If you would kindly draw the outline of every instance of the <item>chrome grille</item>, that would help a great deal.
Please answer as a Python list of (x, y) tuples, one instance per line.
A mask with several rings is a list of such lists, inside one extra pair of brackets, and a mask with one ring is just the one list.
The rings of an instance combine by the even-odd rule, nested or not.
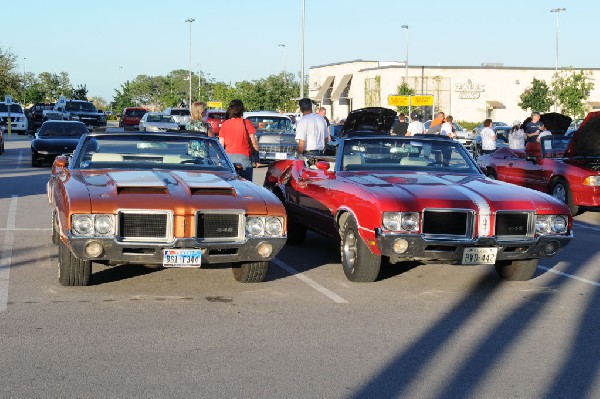
[(435, 236), (444, 237), (448, 236), (455, 237), (470, 237), (472, 233), (473, 215), (472, 211), (466, 210), (462, 211), (437, 209), (428, 209), (423, 212), (423, 222), (422, 230), (423, 234), (430, 236)]
[(199, 211), (196, 215), (196, 236), (199, 241), (241, 241), (244, 237), (243, 213), (235, 211), (231, 212), (223, 211)]
[(159, 211), (120, 211), (118, 219), (119, 236), (124, 240), (137, 241), (141, 240), (154, 241), (169, 241), (172, 233), (172, 217), (169, 212)]
[(296, 151), (296, 146), (288, 145), (259, 145), (259, 151), (270, 152), (278, 152), (283, 153), (294, 154)]
[(496, 216), (496, 224), (495, 231), (497, 237), (506, 239), (515, 238), (515, 239), (528, 237), (533, 235), (532, 214), (529, 212), (498, 212)]

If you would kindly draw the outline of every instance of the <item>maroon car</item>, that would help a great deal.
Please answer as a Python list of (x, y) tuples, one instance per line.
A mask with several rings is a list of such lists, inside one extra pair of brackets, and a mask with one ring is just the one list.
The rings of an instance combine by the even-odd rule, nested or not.
[(308, 229), (340, 240), (341, 264), (348, 280), (359, 282), (373, 281), (378, 277), (383, 257), (393, 264), (410, 261), (464, 265), (493, 264), (500, 277), (509, 280), (527, 280), (534, 275), (539, 259), (553, 256), (570, 242), (572, 218), (566, 205), (550, 195), (486, 178), (462, 144), (445, 136), (422, 135), (409, 137), (391, 136), (389, 132), (396, 112), (383, 108), (374, 107), (352, 111), (343, 128), (336, 157), (321, 157), (277, 161), (270, 165), (265, 178), (265, 186), (277, 195), (285, 206), (288, 216), (288, 244), (301, 244)]
[(208, 110), (207, 112), (206, 123), (208, 123), (213, 132), (217, 135), (219, 134), (222, 124), (226, 118), (226, 112), (222, 110)]
[(129, 107), (124, 109), (119, 122), (119, 127), (125, 128), (123, 130), (132, 129), (137, 130), (140, 122), (140, 120), (143, 116), (148, 110), (144, 108), (136, 107)]
[(579, 214), (581, 207), (600, 207), (600, 112), (591, 112), (584, 120), (578, 129), (571, 135), (554, 134), (541, 138), (540, 142), (532, 142), (527, 144), (524, 150), (514, 150), (507, 148), (502, 148), (493, 153), (479, 157), (477, 162), (487, 175), (493, 178), (544, 192), (549, 193), (568, 205), (573, 215)]

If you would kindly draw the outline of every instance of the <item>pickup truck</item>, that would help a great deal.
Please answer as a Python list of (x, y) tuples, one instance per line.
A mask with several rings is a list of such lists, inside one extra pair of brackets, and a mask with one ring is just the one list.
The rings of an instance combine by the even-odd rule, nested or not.
[(43, 110), (43, 116), (44, 120), (70, 120), (79, 121), (85, 124), (91, 132), (96, 127), (106, 126), (106, 117), (103, 113), (99, 113), (92, 102), (81, 100), (63, 100), (57, 102), (54, 106), (52, 110)]

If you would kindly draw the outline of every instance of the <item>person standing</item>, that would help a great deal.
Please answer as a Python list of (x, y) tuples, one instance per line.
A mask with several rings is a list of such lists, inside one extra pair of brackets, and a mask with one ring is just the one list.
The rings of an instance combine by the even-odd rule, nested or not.
[(191, 117), (186, 125), (185, 129), (189, 131), (194, 131), (207, 134), (210, 137), (214, 137), (214, 133), (210, 127), (205, 123), (205, 119), (207, 112), (207, 104), (204, 102), (193, 102), (191, 108)]
[(524, 131), (521, 127), (521, 124), (519, 120), (515, 120), (511, 129), (508, 135), (509, 149), (524, 150), (525, 146), (525, 140), (526, 136)]
[(441, 130), (441, 127), (445, 121), (445, 113), (440, 111), (441, 112), (438, 112), (435, 118), (431, 121), (429, 129), (426, 132), (426, 134), (440, 134)]
[(235, 99), (230, 102), (226, 114), (226, 119), (223, 123), (219, 135), (219, 140), (225, 151), (232, 162), (242, 164), (242, 169), (240, 176), (252, 182), (253, 172), (251, 158), (252, 148), (258, 152), (258, 146), (255, 135), (256, 131), (251, 122), (243, 118), (244, 106), (242, 101)]
[(326, 110), (323, 106), (318, 109), (318, 115), (322, 117), (326, 123), (325, 128), (325, 143), (329, 142), (330, 140), (330, 122), (327, 117), (326, 114)]
[(394, 135), (401, 136), (405, 136), (407, 132), (407, 129), (409, 124), (406, 120), (406, 117), (404, 113), (399, 113), (398, 116), (398, 122), (394, 127), (392, 131), (393, 136)]
[(407, 136), (413, 136), (419, 134), (423, 134), (424, 132), (424, 128), (423, 123), (419, 121), (420, 117), (420, 115), (415, 111), (413, 111), (410, 115), (410, 117), (411, 121), (407, 127), (406, 137)]
[(524, 131), (527, 136), (527, 141), (535, 141), (540, 132), (540, 127), (541, 123), (540, 118), (540, 112), (533, 112), (531, 116), (531, 121), (527, 122), (524, 127)]
[(312, 101), (308, 98), (299, 99), (299, 107), (302, 114), (302, 117), (298, 120), (296, 128), (296, 135), (298, 155), (322, 155), (325, 147), (325, 128), (326, 124), (324, 120), (320, 115), (313, 113), (312, 106)]
[(543, 137), (550, 136), (552, 135), (551, 131), (547, 129), (544, 123), (541, 123), (540, 126), (540, 132), (537, 137), (536, 140), (537, 143), (541, 142), (541, 140)]
[(450, 114), (445, 118), (445, 122), (442, 123), (440, 130), (440, 135), (444, 135), (452, 138), (456, 138), (458, 137), (455, 131), (453, 124), (453, 118)]
[(488, 154), (494, 152), (496, 149), (496, 135), (494, 131), (491, 126), (492, 126), (492, 119), (486, 119), (483, 124), (483, 128), (480, 133), (482, 141), (482, 154)]

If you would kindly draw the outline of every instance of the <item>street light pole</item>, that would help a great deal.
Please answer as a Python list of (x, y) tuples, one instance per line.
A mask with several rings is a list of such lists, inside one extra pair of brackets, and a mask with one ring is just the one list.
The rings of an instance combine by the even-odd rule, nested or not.
[(406, 48), (405, 67), (405, 80), (407, 86), (408, 84), (408, 65), (409, 45), (409, 26), (407, 25), (402, 25), (401, 27), (402, 29), (406, 29)]
[(194, 18), (188, 18), (188, 19), (184, 21), (189, 23), (189, 97), (188, 108), (191, 108), (192, 96), (192, 22), (196, 21), (195, 20)]
[(305, 17), (305, 0), (302, 0), (302, 7), (301, 30), (301, 66), (300, 89), (300, 98), (304, 98), (304, 39)]
[[(555, 75), (557, 75), (558, 71), (558, 61), (559, 39), (559, 13), (567, 10), (565, 9), (567, 8), (554, 8), (549, 11), (556, 14), (556, 27), (555, 50)], [(556, 96), (555, 94), (554, 96), (554, 109), (555, 113), (557, 111)]]
[(283, 48), (283, 65), (284, 81), (286, 81), (286, 45), (283, 43), (279, 43), (278, 46)]

